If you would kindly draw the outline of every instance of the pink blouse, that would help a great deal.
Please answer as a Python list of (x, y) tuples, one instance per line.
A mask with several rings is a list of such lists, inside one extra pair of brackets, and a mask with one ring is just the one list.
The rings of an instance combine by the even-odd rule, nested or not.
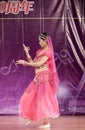
[[(35, 58), (34, 61), (38, 61), (41, 60), (41, 59), (43, 56), (47, 56), (48, 57), (48, 60), (41, 67), (46, 66), (48, 67), (49, 70), (51, 64), (50, 63), (51, 63), (51, 58), (52, 58), (51, 52), (49, 48), (49, 49), (43, 52), (42, 52), (42, 49), (40, 49), (36, 52), (36, 56)], [(42, 52), (42, 53), (41, 52)]]

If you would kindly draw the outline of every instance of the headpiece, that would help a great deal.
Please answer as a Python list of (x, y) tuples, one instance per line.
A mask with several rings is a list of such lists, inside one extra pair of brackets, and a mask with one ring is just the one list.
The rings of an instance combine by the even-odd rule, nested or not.
[(45, 40), (48, 35), (46, 34), (48, 33), (42, 33), (38, 36), (43, 40)]

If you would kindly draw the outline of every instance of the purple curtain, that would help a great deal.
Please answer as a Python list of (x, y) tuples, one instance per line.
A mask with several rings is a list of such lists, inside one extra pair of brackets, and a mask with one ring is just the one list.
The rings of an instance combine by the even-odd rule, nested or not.
[[(22, 0), (17, 3), (17, 0), (14, 0), (10, 2), (7, 0), (3, 0), (5, 1), (0, 1), (0, 114), (18, 114), (19, 110), (19, 101), (21, 96), (26, 88), (34, 77), (34, 69), (30, 67), (23, 67), (19, 65), (16, 65), (16, 60), (21, 59), (26, 59), (23, 49), (22, 44), (24, 43), (29, 46), (30, 46), (31, 50), (30, 49), (30, 53), (34, 58), (36, 50), (39, 48), (38, 41), (38, 35), (42, 32), (47, 32), (51, 36), (53, 43), (55, 55), (55, 59), (56, 65), (58, 72), (60, 81), (58, 97), (60, 109), (61, 114), (85, 114), (85, 47), (85, 9), (85, 1), (83, 0), (46, 0), (31, 0), (30, 2), (26, 0)], [(17, 4), (11, 6), (12, 2)], [(27, 7), (27, 3), (31, 5)], [(29, 7), (29, 11), (28, 8), (26, 8)]]

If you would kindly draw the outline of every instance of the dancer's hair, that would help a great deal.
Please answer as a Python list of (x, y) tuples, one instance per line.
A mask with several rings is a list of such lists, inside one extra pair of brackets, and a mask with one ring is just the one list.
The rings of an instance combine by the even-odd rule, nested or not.
[(44, 33), (42, 33), (38, 36), (43, 40), (45, 40), (48, 35), (45, 31)]

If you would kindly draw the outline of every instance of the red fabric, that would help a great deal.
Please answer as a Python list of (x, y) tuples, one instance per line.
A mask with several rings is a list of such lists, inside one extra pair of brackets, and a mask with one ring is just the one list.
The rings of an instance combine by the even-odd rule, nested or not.
[(49, 81), (50, 80), (49, 73), (50, 72), (45, 71), (37, 73), (34, 79), (27, 88), (24, 93), (20, 101), (21, 110), (20, 115), (25, 118), (32, 119), (30, 120), (38, 121), (45, 118), (57, 118), (59, 115), (59, 111), (58, 102), (56, 98), (56, 95), (53, 94), (52, 91), (51, 85)]
[(51, 56), (50, 65), (50, 69), (49, 67), (51, 74), (51, 82), (52, 90), (54, 94), (57, 94), (59, 87), (59, 79), (56, 67), (55, 63), (54, 54), (53, 46), (51, 38), (48, 36), (46, 39), (47, 42), (50, 49)]
[(48, 60), (43, 64), (48, 67), (48, 69), (41, 72), (35, 73), (35, 77), (34, 79), (27, 88), (24, 93), (22, 97), (21, 96), (20, 104), (21, 110), (20, 115), (25, 118), (28, 118), (35, 121), (39, 121), (40, 119), (49, 118), (55, 118), (59, 116), (59, 109), (58, 102), (56, 96), (56, 94), (58, 90), (58, 85), (59, 81), (56, 69), (54, 58), (54, 54), (52, 44), (50, 37), (46, 37), (48, 38), (46, 39), (49, 46), (49, 48), (48, 50), (44, 52), (40, 55), (41, 49), (37, 51), (35, 61), (39, 60), (43, 57), (41, 56), (48, 56)]

